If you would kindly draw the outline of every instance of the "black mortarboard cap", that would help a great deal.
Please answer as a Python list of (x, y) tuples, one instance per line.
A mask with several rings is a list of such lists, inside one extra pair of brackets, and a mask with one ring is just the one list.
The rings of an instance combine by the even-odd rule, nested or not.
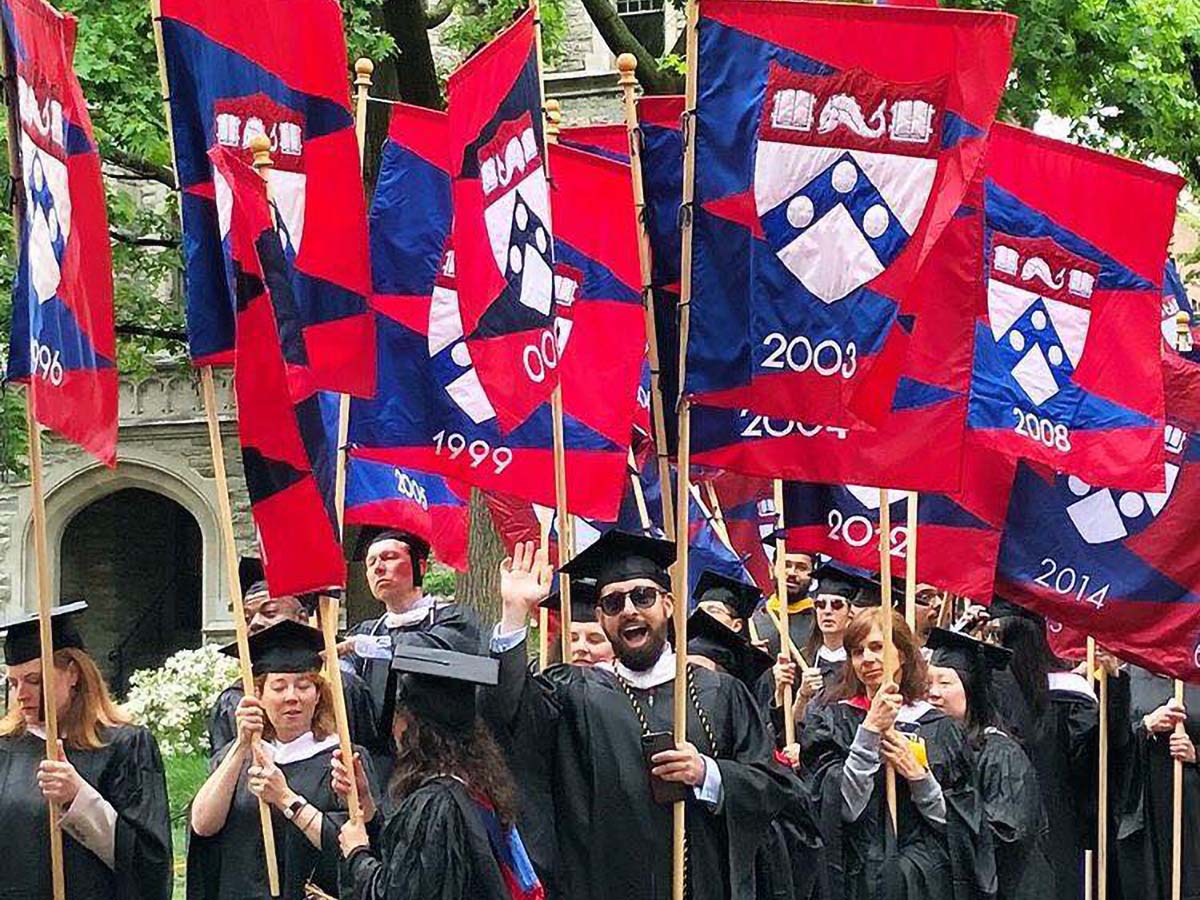
[(499, 663), (494, 658), (430, 647), (411, 645), (398, 645), (393, 653), (392, 670), (401, 674), (397, 684), (396, 705), (405, 707), (421, 720), (431, 722), (455, 734), (466, 734), (473, 728), (476, 717), (476, 688), (480, 685), (494, 685), (498, 683)]
[[(594, 583), (589, 580), (572, 578), (570, 583), (571, 601), (571, 617), (573, 621), (596, 623), (596, 609), (598, 602), (598, 592)], [(558, 611), (561, 605), (560, 592), (558, 585), (558, 576), (556, 576), (555, 584), (550, 594), (541, 606), (552, 611)]]
[(934, 627), (930, 632), (926, 642), (926, 649), (932, 651), (931, 664), (955, 669), (960, 672), (971, 672), (976, 665), (981, 664), (988, 669), (998, 671), (1006, 668), (1012, 655), (1011, 651), (999, 646), (983, 642), (961, 633)]
[(429, 557), (430, 547), (427, 541), (407, 531), (387, 527), (366, 525), (360, 527), (354, 545), (354, 549), (351, 559), (357, 561), (365, 560), (368, 551), (371, 545), (381, 540), (390, 539), (398, 540), (407, 544), (416, 560), (424, 560)]
[(867, 575), (833, 561), (829, 561), (814, 569), (813, 577), (815, 584), (811, 592), (815, 597), (823, 594), (837, 596), (853, 601), (870, 581)]
[[(0, 632), (6, 632), (4, 651), (6, 666), (19, 665), (41, 657), (39, 616), (36, 612), (21, 615), (4, 623), (0, 623)], [(58, 650), (73, 648), (83, 650), (85, 646), (73, 617), (87, 609), (88, 605), (85, 601), (76, 601), (52, 609), (50, 614), (53, 649)]]
[(994, 595), (992, 602), (988, 608), (988, 615), (991, 620), (1007, 617), (1013, 617), (1024, 618), (1044, 627), (1045, 619), (1039, 614), (1015, 603), (999, 595)]
[(665, 590), (670, 590), (670, 579), (666, 569), (675, 562), (675, 546), (673, 542), (617, 530), (607, 531), (589, 547), (559, 570), (572, 576), (594, 581), (599, 593), (609, 584), (640, 578), (652, 580)]
[(757, 586), (718, 573), (708, 568), (700, 576), (692, 597), (698, 602), (720, 602), (729, 607), (737, 618), (749, 619), (757, 609), (762, 599), (762, 592)]
[(688, 653), (710, 659), (731, 675), (749, 686), (754, 686), (765, 672), (772, 668), (773, 662), (771, 656), (750, 643), (744, 632), (735, 632), (701, 609), (696, 609), (688, 618)]
[(241, 557), (239, 561), (239, 581), (243, 597), (247, 596), (259, 582), (264, 582), (265, 574), (262, 561), (257, 557)]
[[(281, 621), (249, 636), (248, 641), (253, 675), (257, 676), (271, 674), (316, 672), (322, 669), (323, 637), (318, 630), (289, 619)], [(239, 653), (235, 642), (220, 648), (223, 654), (236, 658)]]

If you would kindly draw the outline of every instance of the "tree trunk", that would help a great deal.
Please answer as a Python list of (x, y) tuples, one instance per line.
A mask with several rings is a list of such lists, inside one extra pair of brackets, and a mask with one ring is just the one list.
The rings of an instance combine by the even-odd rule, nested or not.
[(487, 504), (481, 492), (473, 488), (470, 504), (468, 571), (457, 576), (456, 583), (456, 600), (477, 610), (489, 626), (500, 619), (499, 567), (506, 554), (504, 546), (495, 530)]
[(618, 14), (612, 0), (583, 0), (583, 6), (608, 47), (615, 56), (625, 52), (633, 53), (637, 60), (637, 77), (644, 91), (649, 94), (669, 94), (682, 92), (684, 81), (682, 77), (660, 69), (654, 56), (638, 40)]
[[(425, 8), (422, 0), (389, 0), (383, 8), (384, 27), (396, 43), (398, 62), (390, 66), (398, 81), (394, 87), (401, 99), (408, 103), (434, 109), (443, 109), (444, 103), (435, 66), (428, 32)], [(396, 97), (397, 93), (390, 93), (384, 96)]]

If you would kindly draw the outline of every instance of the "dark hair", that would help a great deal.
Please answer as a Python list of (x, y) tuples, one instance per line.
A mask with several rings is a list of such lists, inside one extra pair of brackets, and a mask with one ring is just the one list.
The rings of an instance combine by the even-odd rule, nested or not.
[(1046, 709), (1048, 700), (1048, 674), (1060, 668), (1061, 664), (1050, 648), (1042, 624), (1020, 616), (1005, 616), (995, 621), (1001, 645), (1010, 650), (1013, 655), (1008, 667), (1013, 676), (1022, 695), (1035, 718), (1040, 718)]
[(373, 536), (365, 546), (368, 551), (374, 544), (387, 540), (394, 540), (405, 545), (409, 551), (413, 588), (421, 587), (423, 583), (424, 569), (429, 553), (428, 545), (421, 539), (405, 531), (392, 529), (382, 531)]
[[(912, 703), (926, 696), (927, 667), (911, 631), (900, 614), (893, 610), (891, 614), (893, 642), (897, 649), (901, 667), (899, 687), (905, 703)], [(881, 606), (860, 611), (846, 629), (843, 644), (848, 658), (841, 677), (832, 694), (832, 700), (851, 699), (865, 694), (865, 688), (854, 670), (852, 657), (855, 650), (863, 645), (873, 627), (882, 627), (885, 611)]]
[(407, 717), (408, 723), (398, 743), (395, 766), (388, 790), (396, 803), (415, 791), (431, 778), (446, 775), (460, 778), (471, 791), (482, 795), (493, 807), (503, 828), (515, 825), (517, 810), (515, 784), (500, 749), (486, 726), (479, 719), (467, 735), (455, 735), (398, 707), (395, 715)]
[(972, 746), (978, 749), (981, 745), (987, 728), (1002, 728), (1001, 718), (996, 708), (993, 696), (992, 673), (980, 655), (975, 657), (966, 672), (956, 667), (951, 667), (958, 675), (964, 689), (967, 707), (965, 726)]

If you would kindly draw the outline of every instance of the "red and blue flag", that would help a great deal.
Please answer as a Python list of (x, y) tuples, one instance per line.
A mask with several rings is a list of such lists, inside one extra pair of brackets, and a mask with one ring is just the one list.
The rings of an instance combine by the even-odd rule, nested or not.
[[(550, 403), (544, 400), (517, 428), (503, 434), (491, 388), (476, 362), (458, 292), (459, 255), (451, 245), (451, 180), (446, 150), (449, 124), (446, 115), (400, 105), (396, 107), (372, 210), (373, 305), (378, 316), (379, 395), (371, 401), (352, 401), (350, 439), (352, 456), (440, 474), (491, 492), (506, 493), (551, 507), (555, 501)], [(560, 317), (558, 341), (572, 348), (562, 365), (565, 438), (570, 509), (576, 514), (609, 519), (620, 505), (644, 345), (644, 322), (638, 294), (635, 222), (627, 168), (585, 153), (555, 147), (558, 164), (554, 202), (560, 231), (555, 290), (567, 315)], [(612, 198), (602, 209), (587, 206), (594, 195)]]
[[(1182, 179), (1177, 176), (1010, 126), (997, 125), (990, 135), (985, 186), (985, 302), (977, 312), (974, 361), (968, 426), (983, 444), (1015, 458), (1029, 459), (1099, 484), (1145, 490), (1162, 490), (1163, 388), (1159, 374), (1162, 277)], [(1129, 227), (1131, 210), (1136, 210), (1138, 228)]]
[(373, 323), (367, 303), (370, 281), (367, 250), (366, 207), (359, 170), (359, 153), (349, 99), (347, 54), (340, 8), (336, 0), (266, 0), (249, 8), (206, 0), (161, 0), (161, 25), (183, 225), (187, 322), (190, 353), (195, 364), (231, 363), (235, 326), (234, 304), (229, 294), (222, 243), (228, 238), (229, 189), (214, 177), (208, 154), (212, 147), (228, 147), (249, 163), (251, 139), (264, 133), (272, 142), (271, 196), (281, 224), (280, 232), (312, 375), (323, 388), (367, 396), (374, 391)]
[(389, 464), (351, 457), (348, 462), (346, 479), (345, 524), (381, 526), (400, 529), (423, 539), (429, 544), (438, 560), (459, 571), (466, 571), (468, 558), (469, 509), (470, 488), (441, 476)]
[(547, 176), (536, 26), (531, 9), (451, 74), (446, 86), (449, 100), (448, 165), (453, 187), (453, 235), (464, 347), (493, 406), (499, 430), (506, 435), (523, 423), (547, 400), (558, 383), (564, 321), (556, 308), (555, 244), (551, 222), (550, 182)]
[(230, 188), (230, 289), (237, 300), (234, 382), (243, 465), (266, 578), (273, 594), (290, 595), (345, 587), (345, 567), (333, 500), (335, 448), (327, 433), (321, 395), (314, 382), (282, 232), (287, 224), (273, 219), (264, 180), (232, 150), (220, 146), (210, 151), (212, 162)]
[(11, 335), (7, 379), (26, 383), (33, 418), (111, 466), (115, 464), (117, 437), (117, 380), (111, 257), (101, 164), (85, 99), (73, 68), (77, 20), (38, 0), (5, 0), (1, 6), (15, 80), (17, 135), (10, 135), (21, 170), (18, 198), (19, 257), (14, 280)]
[[(776, 580), (772, 561), (764, 543), (776, 534), (778, 521), (774, 503), (774, 487), (771, 479), (751, 477), (732, 472), (721, 472), (707, 481), (716, 493), (721, 515), (731, 548), (741, 559), (753, 582), (768, 596), (776, 591)], [(805, 547), (797, 546), (790, 549), (797, 552), (805, 552)]]
[(686, 390), (704, 405), (749, 409), (775, 417), (840, 426), (857, 424), (847, 406), (897, 326), (901, 299), (963, 200), (984, 156), (986, 138), (1007, 79), (1015, 18), (1001, 14), (819, 3), (774, 3), (761, 0), (712, 0), (700, 10), (692, 290)]
[(1200, 679), (1200, 549), (1195, 541), (1200, 507), (1200, 365), (1167, 353), (1161, 365), (1166, 398), (1165, 463), (1160, 465), (1164, 491), (1121, 490), (1093, 484), (1075, 475), (1055, 475), (1023, 462), (1019, 465), (1000, 552), (996, 589), (1001, 595), (1092, 636), (1117, 655), (1152, 670), (1188, 680)]

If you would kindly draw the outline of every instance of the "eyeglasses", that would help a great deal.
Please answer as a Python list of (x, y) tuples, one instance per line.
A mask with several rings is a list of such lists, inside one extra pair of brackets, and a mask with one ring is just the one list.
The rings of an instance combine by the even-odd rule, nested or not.
[(642, 609), (648, 608), (654, 604), (662, 592), (659, 588), (651, 586), (638, 586), (625, 591), (616, 591), (599, 597), (598, 603), (603, 613), (610, 616), (618, 615), (624, 608), (627, 600), (631, 602), (635, 608)]
[(844, 609), (846, 605), (846, 601), (841, 598), (832, 598), (824, 599), (818, 598), (813, 600), (813, 605), (815, 609), (826, 609), (834, 611), (840, 611)]

